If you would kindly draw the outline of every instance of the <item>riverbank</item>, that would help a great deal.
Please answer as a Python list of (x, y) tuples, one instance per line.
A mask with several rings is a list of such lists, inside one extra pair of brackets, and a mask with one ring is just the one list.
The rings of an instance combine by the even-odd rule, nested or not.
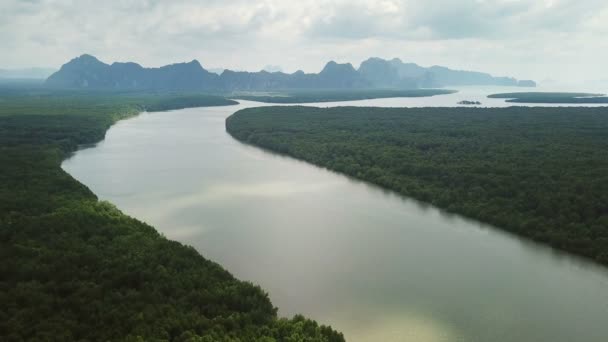
[(260, 93), (245, 93), (232, 96), (230, 98), (252, 101), (267, 103), (284, 104), (319, 103), (362, 100), (390, 98), (408, 98), (429, 97), (441, 95), (453, 94), (457, 92), (456, 90), (442, 89), (366, 89), (336, 90), (327, 89), (329, 90), (309, 90)]
[[(242, 143), (226, 133), (225, 120), (239, 109), (261, 105), (253, 102), (243, 102), (236, 106), (201, 108), (141, 115), (114, 125), (103, 141), (92, 148), (80, 150), (62, 164), (63, 169), (102, 198), (115, 204), (125, 213), (146, 221), (167, 237), (192, 246), (231, 271), (237, 278), (249, 280), (267, 290), (272, 302), (279, 307), (279, 315), (288, 317), (300, 313), (331, 325), (343, 332), (349, 342), (374, 342), (397, 337), (419, 341), (453, 340), (509, 342), (515, 340), (530, 340), (564, 342), (579, 340), (602, 342), (608, 331), (603, 319), (608, 302), (608, 269), (599, 265), (476, 221), (447, 213), (434, 207), (294, 158), (267, 152), (255, 146)], [(317, 106), (371, 106), (400, 107), (418, 105), (418, 99), (403, 98), (321, 104)], [(453, 106), (454, 98), (442, 101)]]
[(2, 257), (0, 288), (0, 300), (4, 308), (0, 314), (0, 336), (7, 340), (59, 339), (64, 340), (112, 340), (163, 339), (183, 341), (199, 338), (221, 341), (238, 338), (245, 340), (294, 338), (310, 341), (342, 341), (341, 334), (300, 316), (288, 320), (279, 318), (266, 293), (260, 287), (236, 279), (219, 265), (204, 258), (192, 248), (164, 238), (153, 228), (124, 214), (107, 202), (100, 202), (92, 192), (61, 169), (60, 162), (80, 145), (100, 141), (109, 127), (119, 120), (137, 115), (142, 110), (152, 111), (201, 106), (231, 105), (235, 102), (219, 97), (195, 95), (102, 95), (16, 91), (0, 94), (0, 180), (0, 253)]
[(516, 107), (500, 109), (472, 108), (441, 108), (394, 109), (345, 107), (324, 109), (309, 107), (264, 107), (237, 112), (226, 120), (226, 130), (240, 141), (287, 155), (363, 180), (431, 204), (440, 208), (488, 223), (517, 234), (608, 265), (607, 193), (604, 170), (608, 167), (605, 156), (608, 127), (606, 108), (532, 108)]

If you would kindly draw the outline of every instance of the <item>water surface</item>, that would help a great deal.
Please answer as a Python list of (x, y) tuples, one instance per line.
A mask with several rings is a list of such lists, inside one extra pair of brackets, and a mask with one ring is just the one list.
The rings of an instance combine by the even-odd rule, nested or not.
[[(118, 123), (109, 130), (105, 139), (93, 148), (81, 150), (63, 164), (64, 169), (95, 192), (101, 199), (109, 200), (125, 212), (154, 226), (167, 237), (192, 245), (206, 257), (218, 262), (238, 277), (261, 285), (286, 317), (300, 312), (344, 332), (349, 341), (415, 341), (419, 342), (452, 341), (608, 341), (608, 270), (517, 238), (485, 225), (457, 217), (365, 184), (293, 159), (279, 156), (237, 142), (225, 132), (224, 119), (236, 110), (260, 104), (244, 101), (238, 106), (190, 109), (141, 115)], [(484, 94), (503, 91), (468, 89), (461, 93), (430, 98), (408, 99), (387, 99), (318, 104), (322, 106), (349, 105), (389, 106), (453, 106), (462, 99), (483, 101), (484, 105), (505, 106), (503, 99), (485, 99)]]

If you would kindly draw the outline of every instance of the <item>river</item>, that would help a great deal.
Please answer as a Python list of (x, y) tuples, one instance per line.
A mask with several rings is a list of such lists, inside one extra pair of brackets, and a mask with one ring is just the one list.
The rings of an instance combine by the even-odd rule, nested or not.
[[(147, 113), (116, 123), (107, 133), (106, 139), (93, 147), (80, 150), (63, 163), (63, 168), (103, 199), (113, 203), (126, 213), (150, 224), (169, 238), (194, 246), (204, 256), (219, 263), (239, 278), (257, 283), (269, 293), (280, 314), (286, 316), (301, 313), (343, 332), (349, 341), (414, 341), (418, 342), (487, 341), (595, 341), (608, 341), (608, 270), (583, 260), (518, 238), (489, 226), (453, 215), (332, 172), (289, 158), (276, 155), (240, 143), (225, 133), (224, 120), (236, 110), (261, 104), (243, 101), (237, 106), (188, 109), (158, 113)], [(478, 100), (489, 106), (507, 106), (502, 99), (485, 99), (488, 90), (466, 89), (459, 93), (428, 98), (385, 99), (317, 104), (321, 106), (454, 106), (460, 100)]]

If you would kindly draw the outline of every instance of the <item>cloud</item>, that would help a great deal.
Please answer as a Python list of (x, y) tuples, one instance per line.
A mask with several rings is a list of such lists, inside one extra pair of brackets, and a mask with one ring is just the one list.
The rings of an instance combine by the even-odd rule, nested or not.
[(454, 1), (450, 0), (420, 1), (407, 0), (397, 1), (344, 1), (332, 2), (322, 10), (325, 14), (319, 16), (310, 27), (310, 33), (316, 37), (354, 38), (389, 37), (408, 39), (459, 39), (482, 38), (496, 39), (515, 38), (519, 35), (543, 31), (562, 32), (575, 31), (594, 15), (598, 9), (607, 6), (604, 1), (587, 0), (583, 1), (564, 0), (560, 1), (516, 0), (468, 0)]
[(206, 66), (258, 70), (267, 64), (279, 65), (289, 72), (298, 69), (318, 71), (328, 59), (357, 63), (370, 56), (397, 57), (425, 65), (442, 64), (459, 68), (474, 68), (498, 74), (542, 78), (555, 72), (558, 67), (565, 77), (592, 78), (608, 55), (605, 36), (608, 32), (608, 3), (603, 0), (427, 0), (303, 0), (297, 1), (269, 0), (172, 0), (105, 0), (1, 0), (0, 5), (0, 41), (4, 49), (0, 59), (0, 67), (57, 66), (77, 55), (90, 52), (107, 62), (133, 60), (148, 66), (154, 66), (197, 58)]

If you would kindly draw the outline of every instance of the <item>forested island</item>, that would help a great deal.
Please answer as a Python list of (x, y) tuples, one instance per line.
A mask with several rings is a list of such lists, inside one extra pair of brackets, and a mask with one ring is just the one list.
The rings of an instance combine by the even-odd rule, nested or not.
[(342, 334), (298, 315), (291, 319), (280, 318), (265, 292), (257, 286), (236, 279), (219, 265), (204, 258), (193, 248), (164, 238), (153, 228), (122, 213), (110, 203), (99, 201), (92, 192), (61, 169), (60, 162), (82, 144), (95, 143), (103, 138), (107, 129), (118, 120), (135, 115), (143, 110), (154, 111), (200, 106), (230, 105), (236, 103), (221, 97), (198, 95), (92, 93), (1, 88), (0, 93), (0, 282), (0, 340), (5, 341), (170, 341), (344, 341)]
[(481, 105), (481, 102), (477, 101), (465, 100), (457, 102), (460, 105)]
[(227, 131), (240, 141), (303, 160), (380, 186), (458, 214), (473, 218), (560, 249), (592, 259), (608, 266), (608, 138), (608, 108), (531, 108), (521, 107), (499, 108), (377, 108), (341, 107), (325, 109), (299, 106), (254, 108), (239, 111), (226, 120)]
[(493, 98), (506, 99), (506, 102), (517, 103), (542, 103), (565, 104), (608, 104), (608, 98), (605, 94), (589, 93), (559, 92), (516, 92), (514, 93), (502, 93), (489, 95), (488, 98)]
[(261, 102), (287, 104), (304, 103), (348, 101), (359, 100), (383, 98), (404, 97), (424, 97), (451, 94), (457, 91), (442, 89), (412, 89), (408, 90), (386, 89), (348, 90), (335, 90), (299, 91), (278, 92), (269, 94), (261, 93), (249, 93), (233, 96), (230, 98)]

